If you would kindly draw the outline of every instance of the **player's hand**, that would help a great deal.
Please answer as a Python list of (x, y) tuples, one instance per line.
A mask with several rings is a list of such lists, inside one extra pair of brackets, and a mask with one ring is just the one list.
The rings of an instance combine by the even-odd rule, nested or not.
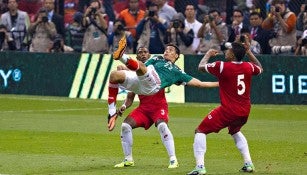
[(118, 115), (121, 116), (122, 116), (122, 115), (126, 109), (126, 105), (123, 104), (117, 111)]
[(218, 51), (214, 49), (209, 49), (211, 50), (207, 51), (206, 56), (211, 57), (216, 56), (218, 53)]

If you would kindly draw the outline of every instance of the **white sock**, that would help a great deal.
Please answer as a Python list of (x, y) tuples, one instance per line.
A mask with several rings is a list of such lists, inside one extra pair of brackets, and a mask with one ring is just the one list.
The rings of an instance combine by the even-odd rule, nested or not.
[(235, 141), (236, 146), (240, 152), (244, 160), (244, 163), (252, 163), (252, 162), (249, 150), (247, 141), (244, 135), (240, 132), (240, 131), (232, 135), (233, 139), (234, 137), (234, 143)]
[(132, 152), (133, 139), (132, 136), (132, 129), (130, 125), (126, 123), (122, 123), (121, 130), (122, 128), (121, 133), (121, 139), (122, 147), (125, 157), (128, 161), (133, 161)]
[(206, 134), (202, 133), (196, 133), (194, 139), (193, 150), (194, 148), (194, 155), (196, 162), (196, 167), (200, 168), (204, 168), (204, 158), (206, 151)]
[(170, 161), (175, 160), (177, 160), (175, 153), (175, 149), (173, 136), (166, 123), (165, 122), (161, 122), (157, 127), (159, 131), (161, 138), (162, 141), (168, 153), (170, 160)]
[(109, 104), (108, 107), (109, 114), (112, 116), (113, 115), (116, 113), (116, 105), (114, 101), (113, 103)]
[(127, 55), (125, 54), (124, 53), (120, 59), (121, 62), (125, 64), (126, 64), (128, 59), (129, 59), (131, 58)]

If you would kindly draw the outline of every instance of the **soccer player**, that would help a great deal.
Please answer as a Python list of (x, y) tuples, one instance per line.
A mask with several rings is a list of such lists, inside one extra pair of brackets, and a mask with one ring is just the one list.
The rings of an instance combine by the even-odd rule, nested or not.
[[(115, 167), (125, 167), (134, 166), (134, 163), (132, 153), (133, 138), (132, 137), (132, 129), (142, 127), (146, 130), (150, 128), (154, 122), (161, 136), (161, 139), (168, 153), (170, 160), (168, 168), (177, 168), (179, 165), (175, 153), (175, 149), (173, 136), (167, 124), (168, 122), (168, 106), (165, 95), (164, 89), (162, 89), (155, 94), (146, 96), (147, 95), (137, 95), (140, 101), (139, 106), (132, 111), (125, 119), (121, 126), (121, 141), (123, 150), (125, 157), (124, 161), (120, 163), (115, 165)], [(119, 115), (122, 115), (124, 111), (132, 105), (134, 98), (136, 94), (133, 92), (129, 92), (125, 101), (118, 111)], [(137, 60), (138, 60), (144, 63), (146, 61), (150, 58), (149, 50), (145, 47), (140, 47), (137, 51)]]
[[(245, 137), (240, 130), (243, 125), (247, 122), (251, 107), (250, 96), (251, 82), (252, 76), (261, 74), (263, 70), (260, 63), (250, 50), (248, 43), (244, 44), (235, 41), (231, 46), (232, 48), (228, 49), (225, 54), (225, 58), (227, 62), (221, 61), (217, 61), (212, 63), (208, 63), (209, 59), (215, 56), (218, 51), (211, 49), (207, 52), (200, 62), (198, 67), (200, 72), (207, 72), (217, 77), (219, 81), (219, 89), (221, 104), (209, 113), (198, 126), (195, 131), (194, 144), (193, 143), (194, 152), (194, 156), (196, 160), (196, 168), (186, 175), (204, 175), (206, 172), (204, 161), (204, 157), (206, 152), (206, 136), (211, 133), (214, 132), (218, 133), (223, 128), (228, 127), (229, 134), (233, 137), (234, 141), (244, 160), (244, 167), (239, 171), (246, 172), (253, 172), (255, 169), (250, 154), (247, 141)], [(242, 61), (243, 57), (247, 54), (249, 62)]]
[(116, 99), (118, 92), (118, 87), (121, 86), (128, 90), (141, 95), (151, 95), (156, 93), (160, 90), (173, 84), (180, 84), (198, 87), (218, 87), (218, 82), (203, 82), (183, 72), (179, 67), (174, 64), (179, 57), (180, 53), (178, 47), (172, 44), (168, 44), (165, 49), (163, 56), (157, 56), (152, 58), (145, 63), (132, 59), (127, 55), (123, 54), (127, 45), (125, 37), (122, 37), (119, 43), (118, 49), (113, 53), (113, 59), (119, 60), (125, 64), (130, 70), (120, 70), (112, 71), (110, 75), (108, 88), (109, 92), (108, 97), (108, 106), (109, 110), (108, 121), (108, 125), (109, 131), (113, 130), (115, 126), (115, 122), (117, 118), (116, 107)]

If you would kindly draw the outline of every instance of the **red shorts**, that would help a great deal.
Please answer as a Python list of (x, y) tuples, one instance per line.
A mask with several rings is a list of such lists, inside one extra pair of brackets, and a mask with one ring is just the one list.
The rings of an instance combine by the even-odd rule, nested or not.
[(134, 120), (136, 123), (136, 127), (144, 127), (145, 130), (149, 129), (153, 123), (156, 123), (160, 118), (160, 120), (164, 120), (167, 124), (168, 122), (168, 110), (167, 106), (162, 106), (164, 107), (156, 108), (152, 108), (138, 107), (131, 112), (128, 116), (129, 116), (134, 119)]
[(240, 116), (232, 115), (228, 113), (224, 110), (222, 106), (219, 106), (210, 112), (203, 120), (198, 127), (197, 130), (203, 133), (208, 134), (214, 132), (218, 133), (221, 129), (228, 127), (228, 133), (232, 135), (240, 131), (241, 127), (247, 122), (248, 118), (248, 116)]

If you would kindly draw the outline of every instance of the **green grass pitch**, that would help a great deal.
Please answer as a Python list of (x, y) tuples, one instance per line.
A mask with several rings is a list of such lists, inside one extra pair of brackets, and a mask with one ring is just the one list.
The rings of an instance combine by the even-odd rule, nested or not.
[[(195, 167), (192, 145), (194, 137), (194, 130), (206, 114), (218, 104), (203, 104), (195, 103), (179, 104), (173, 103), (169, 104), (170, 114), (170, 120), (169, 125), (175, 139), (176, 152), (180, 167), (176, 169), (167, 169), (168, 163), (168, 157), (165, 149), (161, 142), (157, 129), (153, 127), (146, 131), (142, 128), (133, 130), (134, 139), (133, 152), (135, 163), (135, 167), (117, 169), (112, 167), (123, 160), (123, 155), (120, 140), (120, 125), (124, 118), (118, 118), (116, 129), (110, 133), (107, 129), (107, 105), (105, 101), (95, 100), (73, 99), (57, 97), (0, 95), (0, 174), (39, 174), (54, 175), (63, 174), (102, 175), (107, 174), (115, 175), (119, 174), (136, 175), (160, 175), (185, 174)], [(253, 105), (248, 123), (242, 129), (249, 143), (251, 155), (256, 167), (256, 174), (272, 174), (276, 175), (283, 174), (295, 174), (300, 175), (307, 174), (307, 107), (296, 105)], [(238, 171), (243, 164), (241, 157), (234, 144), (232, 139), (224, 128), (219, 134), (212, 134), (208, 135), (207, 143), (206, 166), (209, 175), (241, 174)]]

